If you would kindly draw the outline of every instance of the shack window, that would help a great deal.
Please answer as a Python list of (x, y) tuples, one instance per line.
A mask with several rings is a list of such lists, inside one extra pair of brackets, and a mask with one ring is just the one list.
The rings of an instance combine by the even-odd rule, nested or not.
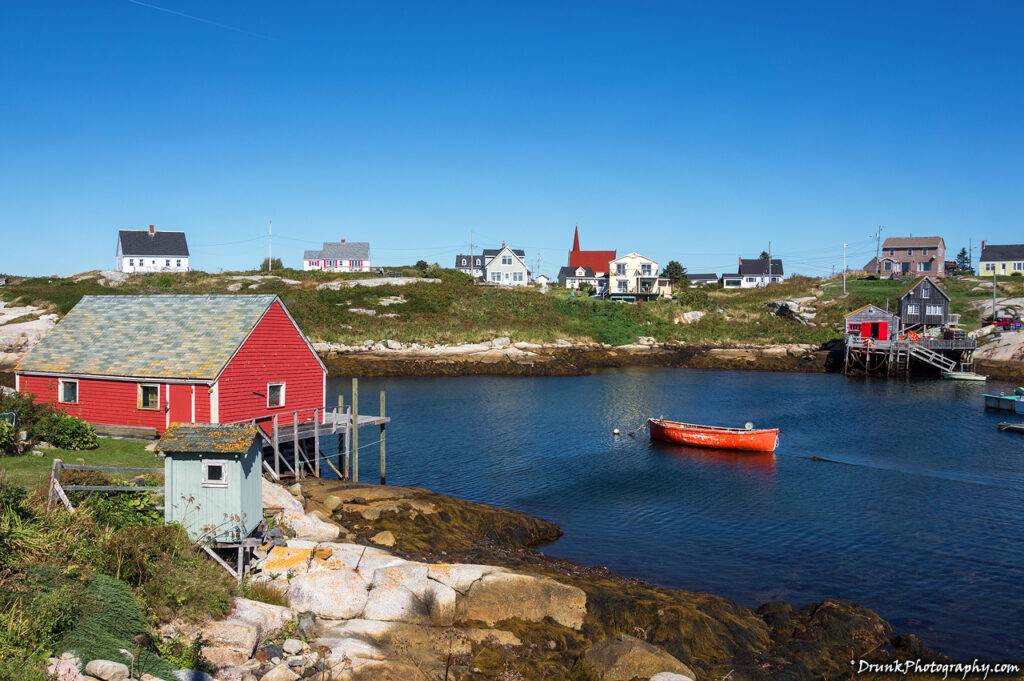
[(65, 380), (63, 379), (59, 381), (59, 402), (70, 404), (78, 404), (78, 380)]
[(285, 403), (285, 383), (272, 383), (268, 384), (267, 393), (267, 408), (283, 407)]
[(226, 468), (224, 462), (218, 461), (203, 461), (203, 485), (210, 487), (227, 487)]
[(921, 297), (924, 298), (929, 298), (930, 294), (930, 292), (929, 288), (926, 284), (922, 286), (921, 291)]
[(919, 315), (919, 306), (916, 304), (908, 304), (907, 309), (907, 315)]
[(926, 316), (942, 316), (942, 305), (926, 305)]
[(159, 397), (160, 391), (160, 386), (155, 384), (140, 384), (138, 394), (138, 408), (145, 410), (158, 410), (160, 401)]

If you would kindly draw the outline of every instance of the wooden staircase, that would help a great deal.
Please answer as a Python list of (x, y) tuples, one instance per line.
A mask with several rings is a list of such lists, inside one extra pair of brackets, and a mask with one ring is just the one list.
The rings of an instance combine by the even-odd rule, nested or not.
[(909, 346), (909, 355), (919, 360), (937, 368), (943, 371), (955, 371), (958, 365), (958, 362), (940, 353), (924, 347), (912, 342)]

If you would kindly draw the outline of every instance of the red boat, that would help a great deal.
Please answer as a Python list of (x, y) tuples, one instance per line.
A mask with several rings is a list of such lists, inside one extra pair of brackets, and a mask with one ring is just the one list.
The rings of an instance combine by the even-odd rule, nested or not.
[(683, 423), (668, 420), (651, 418), (649, 422), (651, 439), (677, 444), (719, 449), (738, 450), (756, 452), (774, 452), (777, 446), (779, 429), (732, 428)]

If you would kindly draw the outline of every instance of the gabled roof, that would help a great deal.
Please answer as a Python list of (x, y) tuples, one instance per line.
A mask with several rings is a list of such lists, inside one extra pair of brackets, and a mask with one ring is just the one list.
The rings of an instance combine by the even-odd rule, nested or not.
[(20, 363), (17, 371), (25, 373), (49, 373), (122, 377), (182, 379), (213, 381), (270, 307), (278, 299), (276, 295), (177, 295), (131, 296), (102, 295), (84, 297)]
[[(576, 274), (576, 271), (581, 268), (570, 266), (564, 266), (560, 268), (558, 276), (559, 280), (570, 277), (576, 277), (581, 276)], [(591, 278), (595, 276), (593, 269), (588, 267), (582, 267), (584, 273), (582, 276)]]
[(579, 230), (577, 225), (574, 231), (573, 246), (569, 253), (568, 260), (569, 267), (578, 267), (582, 266), (591, 268), (594, 272), (603, 273), (608, 272), (608, 263), (616, 259), (617, 255), (615, 250), (584, 250), (580, 249)]
[[(739, 262), (739, 274), (743, 276), (767, 276), (769, 273), (768, 260), (760, 258), (752, 259), (743, 259), (741, 258)], [(771, 259), (771, 276), (784, 276), (783, 267), (781, 259)]]
[(118, 236), (121, 254), (126, 257), (137, 256), (189, 257), (189, 253), (185, 232), (175, 231), (156, 231), (152, 234), (147, 230), (120, 230)]
[(926, 280), (931, 283), (934, 289), (938, 291), (948, 301), (950, 298), (941, 287), (936, 280), (929, 276), (924, 276), (919, 278), (912, 283), (901, 292), (898, 298), (900, 301)]
[(982, 250), (980, 258), (980, 262), (1017, 261), (1024, 260), (1024, 244), (1011, 244), (1005, 245), (987, 244)]
[[(471, 256), (466, 254), (458, 254), (455, 258), (455, 268), (465, 267), (469, 269), (470, 265), (469, 263), (472, 262), (472, 268), (479, 269), (483, 267), (483, 256), (475, 254)], [(463, 264), (463, 260), (466, 260), (465, 264)], [(472, 261), (469, 260), (472, 256)]]
[(933, 248), (944, 247), (944, 239), (939, 236), (929, 236), (927, 237), (891, 237), (886, 239), (882, 245), (882, 249)]
[(613, 259), (613, 261), (621, 260), (632, 257), (639, 258), (649, 261), (653, 263), (658, 263), (654, 259), (636, 252), (630, 252), (626, 254)]
[(686, 277), (692, 281), (705, 281), (718, 280), (718, 275), (714, 273), (687, 273)]
[(243, 454), (249, 451), (257, 435), (257, 428), (250, 424), (191, 424), (173, 423), (156, 444), (156, 450), (167, 453), (204, 453), (227, 454)]
[(523, 249), (514, 249), (506, 247), (505, 248), (493, 249), (483, 249), (483, 254), (485, 258), (492, 258), (502, 251), (506, 249), (510, 251), (520, 258), (525, 258), (525, 253)]
[(849, 319), (862, 313), (869, 312), (879, 315), (895, 318), (897, 315), (887, 311), (873, 304), (866, 304), (849, 312), (844, 315), (844, 319)]
[(361, 260), (365, 261), (370, 259), (368, 242), (324, 242), (321, 250), (310, 250), (304, 251), (304, 259), (309, 260), (324, 259), (357, 260)]

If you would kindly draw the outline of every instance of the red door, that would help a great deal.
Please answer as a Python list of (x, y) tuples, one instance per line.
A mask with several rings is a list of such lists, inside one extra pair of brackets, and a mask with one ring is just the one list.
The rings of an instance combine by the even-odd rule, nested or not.
[(169, 419), (170, 423), (189, 423), (193, 421), (192, 408), (192, 397), (193, 385), (170, 384), (169, 412)]
[(878, 322), (878, 333), (877, 338), (883, 340), (888, 340), (889, 338), (888, 322)]

